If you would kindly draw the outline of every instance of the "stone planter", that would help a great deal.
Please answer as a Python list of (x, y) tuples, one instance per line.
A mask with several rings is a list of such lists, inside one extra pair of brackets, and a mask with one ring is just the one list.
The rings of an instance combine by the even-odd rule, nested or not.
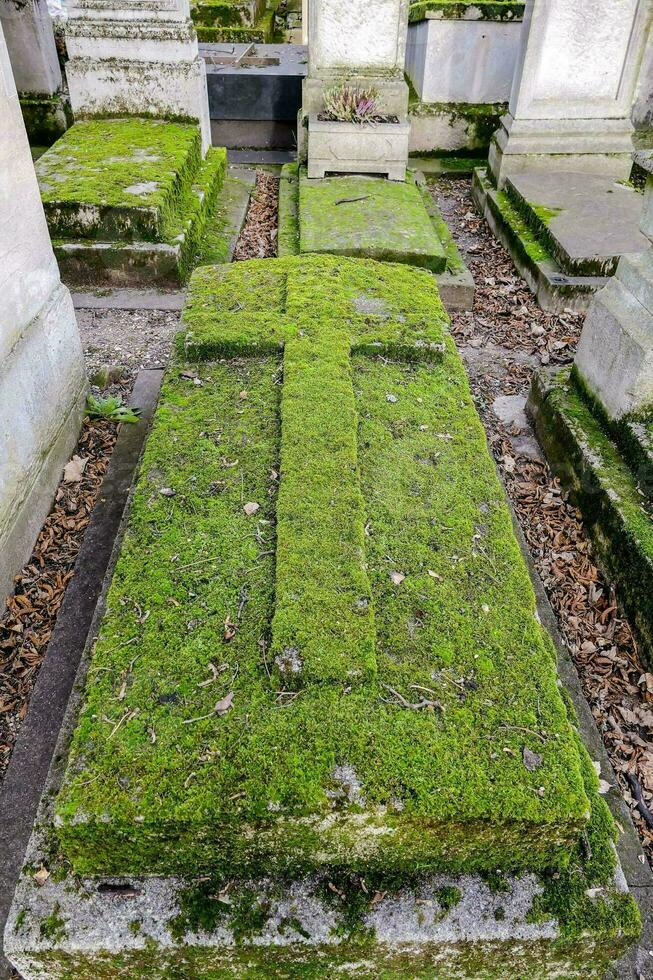
[(360, 124), (319, 120), (317, 114), (310, 114), (309, 120), (308, 173), (309, 178), (323, 178), (326, 172), (343, 173), (363, 173), (387, 175), (389, 179), (401, 181), (405, 180), (410, 124), (406, 121), (395, 123), (372, 123)]

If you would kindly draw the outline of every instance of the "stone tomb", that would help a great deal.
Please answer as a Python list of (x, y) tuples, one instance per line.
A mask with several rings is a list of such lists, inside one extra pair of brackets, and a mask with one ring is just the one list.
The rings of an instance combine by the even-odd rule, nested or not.
[[(487, 977), (598, 977), (638, 934), (639, 918), (616, 864), (611, 817), (559, 689), (552, 645), (536, 614), (535, 599), (503, 494), (431, 274), (421, 269), (363, 260), (314, 255), (201, 268), (193, 276), (176, 358), (167, 372), (98, 637), (89, 654), (84, 698), (60, 744), (61, 772), (56, 763), (6, 930), (6, 951), (26, 979), (145, 974), (149, 977), (344, 976)], [(39, 888), (33, 871), (43, 863), (51, 874)]]
[(75, 285), (174, 285), (183, 282), (196, 262), (202, 236), (217, 201), (226, 171), (226, 152), (212, 147), (203, 161), (200, 131), (196, 124), (132, 118), (79, 121), (37, 161), (36, 167), (48, 225), (63, 277)]
[(493, 186), (483, 169), (474, 172), (473, 194), (493, 231), (509, 251), (518, 268), (544, 309), (558, 311), (568, 308), (582, 311), (587, 309), (595, 292), (607, 283), (607, 277), (613, 274), (622, 255), (643, 252), (649, 244), (639, 228), (643, 196), (629, 184), (601, 174), (525, 171), (507, 176), (502, 191)]
[(368, 176), (333, 177), (320, 180), (308, 179), (305, 169), (289, 164), (282, 169), (279, 209), (279, 255), (314, 253), (356, 256), (403, 263), (427, 268), (436, 274), (440, 293), (447, 310), (471, 309), (474, 295), (474, 282), (433, 199), (426, 189), (423, 177), (409, 174), (405, 184)]
[(581, 335), (573, 371), (541, 372), (533, 384), (529, 405), (540, 438), (555, 469), (575, 495), (607, 575), (618, 585), (620, 597), (636, 630), (643, 653), (653, 664), (653, 246), (653, 164), (650, 152), (636, 155), (639, 163), (648, 173), (641, 227), (648, 250), (622, 257), (613, 280), (593, 298)]

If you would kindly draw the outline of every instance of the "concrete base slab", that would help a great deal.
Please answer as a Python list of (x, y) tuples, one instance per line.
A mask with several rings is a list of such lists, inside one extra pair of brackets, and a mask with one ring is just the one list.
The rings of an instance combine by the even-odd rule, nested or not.
[[(357, 881), (357, 891), (368, 911), (361, 917), (360, 928), (368, 939), (356, 935), (346, 917), (346, 897), (329, 892), (328, 881), (311, 878), (281, 883), (270, 878), (227, 886), (226, 904), (215, 903), (215, 922), (193, 930), (186, 913), (193, 885), (179, 880), (152, 877), (135, 880), (48, 880), (40, 887), (31, 874), (21, 878), (4, 938), (9, 958), (25, 978), (108, 977), (124, 971), (133, 977), (144, 970), (149, 978), (162, 978), (174, 975), (211, 978), (310, 976), (322, 980), (335, 976), (372, 978), (409, 975), (418, 979), (446, 975), (449, 980), (482, 980), (491, 966), (493, 978), (601, 977), (620, 941), (599, 943), (589, 936), (578, 942), (561, 940), (558, 924), (551, 918), (532, 923), (528, 917), (542, 890), (536, 876), (502, 879), (500, 890), (475, 876), (431, 875), (393, 893), (366, 896)], [(257, 920), (255, 935), (243, 935), (235, 924), (234, 908), (253, 910)], [(46, 841), (36, 837), (27, 856), (33, 868), (40, 868), (48, 861)]]
[(446, 267), (446, 255), (414, 182), (396, 183), (379, 178), (360, 176), (311, 179), (300, 172), (299, 196), (300, 252), (362, 257), (421, 266), (435, 272), (443, 272)]
[(479, 168), (473, 172), (472, 194), (477, 205), (495, 235), (509, 252), (518, 270), (544, 310), (560, 313), (566, 309), (584, 313), (588, 308), (594, 292), (606, 285), (608, 279), (604, 276), (575, 276), (566, 274), (549, 251), (543, 246), (505, 192), (497, 190), (490, 180), (486, 169)]
[(549, 250), (565, 274), (577, 276), (613, 274), (621, 254), (643, 252), (648, 246), (648, 241), (639, 229), (643, 201), (641, 194), (609, 177), (588, 173), (545, 172), (525, 172), (506, 179), (505, 190), (511, 200), (543, 246)]

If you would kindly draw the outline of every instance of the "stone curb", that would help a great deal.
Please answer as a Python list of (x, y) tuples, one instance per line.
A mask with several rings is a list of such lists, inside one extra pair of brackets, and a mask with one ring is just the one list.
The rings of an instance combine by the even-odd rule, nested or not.
[[(74, 576), (67, 591), (5, 778), (0, 791), (0, 840), (4, 843), (0, 859), (0, 942), (38, 807), (81, 658), (93, 625), (96, 606), (117, 554), (117, 539), (129, 498), (134, 475), (157, 403), (163, 372), (159, 370), (144, 370), (138, 373), (130, 404), (141, 409), (140, 421), (135, 425), (124, 425), (120, 433), (79, 553)], [(10, 978), (13, 970), (0, 949), (0, 978)]]

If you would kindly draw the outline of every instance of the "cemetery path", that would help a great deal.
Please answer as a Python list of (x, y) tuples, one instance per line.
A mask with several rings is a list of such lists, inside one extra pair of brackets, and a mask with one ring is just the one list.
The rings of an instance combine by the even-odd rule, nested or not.
[(622, 787), (649, 862), (653, 862), (653, 821), (646, 816), (653, 808), (653, 674), (646, 672), (629, 626), (614, 595), (593, 560), (591, 546), (578, 512), (570, 503), (543, 458), (524, 411), (533, 371), (541, 365), (571, 361), (583, 319), (572, 312), (557, 315), (542, 311), (505, 253), (474, 208), (468, 180), (443, 179), (429, 186), (477, 283), (473, 310), (452, 316), (453, 335), (465, 362), (476, 402), (484, 423), (490, 445), (540, 575), (577, 668), (584, 691)]
[(252, 196), (245, 223), (235, 248), (234, 261), (240, 261), (255, 258), (275, 257), (277, 253), (278, 203), (279, 178), (262, 171), (258, 171), (255, 190)]

